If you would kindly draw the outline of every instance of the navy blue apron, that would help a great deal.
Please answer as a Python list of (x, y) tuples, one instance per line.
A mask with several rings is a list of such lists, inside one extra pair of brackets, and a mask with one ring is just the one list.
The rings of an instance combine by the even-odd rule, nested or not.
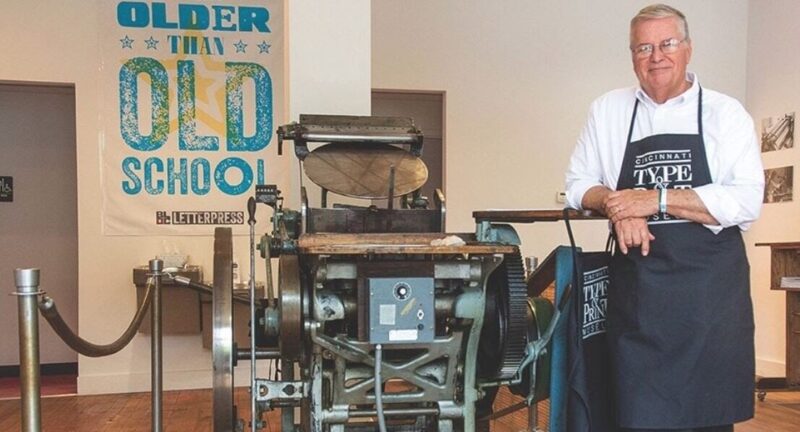
[[(754, 323), (749, 288), (749, 267), (739, 227), (729, 227), (715, 235), (701, 224), (659, 213), (648, 218), (648, 226), (655, 239), (650, 245), (650, 254), (643, 258), (639, 248), (630, 248), (627, 256), (616, 250), (612, 263), (607, 323), (619, 426), (625, 428), (662, 429), (694, 428), (730, 424), (752, 418), (754, 408)], [(635, 103), (617, 189), (688, 189), (712, 183), (702, 133), (702, 88), (698, 102), (698, 134), (659, 134), (631, 142), (639, 100)]]
[(567, 401), (567, 432), (616, 432), (613, 416), (613, 396), (611, 385), (608, 344), (606, 332), (607, 298), (609, 282), (610, 252), (576, 252), (571, 232), (570, 239), (573, 244), (573, 264), (577, 270), (573, 283), (571, 303), (572, 310), (569, 316), (567, 335), (568, 357), (568, 377), (569, 389)]

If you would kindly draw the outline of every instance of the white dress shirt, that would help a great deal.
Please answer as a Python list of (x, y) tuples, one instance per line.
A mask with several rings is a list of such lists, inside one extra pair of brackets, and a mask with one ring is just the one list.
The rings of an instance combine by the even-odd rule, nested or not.
[[(699, 82), (695, 74), (687, 73), (687, 80), (692, 81), (692, 86), (682, 94), (661, 104), (656, 103), (639, 87), (619, 89), (606, 93), (591, 104), (588, 120), (579, 138), (566, 175), (567, 204), (571, 207), (580, 209), (583, 196), (591, 187), (599, 185), (615, 190), (626, 147), (626, 141), (636, 99), (640, 100), (631, 140), (633, 142), (652, 135), (672, 133), (683, 134), (698, 134), (697, 113)], [(703, 135), (712, 183), (693, 188), (719, 225), (705, 225), (716, 234), (725, 227), (738, 226), (745, 231), (759, 215), (763, 198), (764, 176), (757, 136), (752, 118), (736, 99), (703, 87), (702, 115)]]

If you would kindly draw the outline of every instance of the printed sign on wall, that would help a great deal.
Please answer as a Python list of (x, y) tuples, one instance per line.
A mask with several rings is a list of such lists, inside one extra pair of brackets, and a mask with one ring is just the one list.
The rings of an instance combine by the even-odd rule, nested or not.
[(167, 0), (104, 2), (102, 46), (103, 102), (102, 130), (103, 222), (105, 235), (210, 234), (214, 225), (233, 225), (235, 233), (244, 233), (246, 201), (258, 183), (283, 183), (278, 177), (287, 170), (275, 169), (274, 129), (282, 121), (283, 67), (283, 2), (279, 0), (237, 0), (194, 3)]
[(7, 176), (0, 176), (0, 202), (13, 202), (13, 177)]

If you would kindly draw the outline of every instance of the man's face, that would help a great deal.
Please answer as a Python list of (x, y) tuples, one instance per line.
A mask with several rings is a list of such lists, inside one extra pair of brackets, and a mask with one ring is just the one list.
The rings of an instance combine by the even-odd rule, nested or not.
[(663, 41), (673, 38), (679, 41), (684, 39), (677, 18), (669, 17), (670, 18), (653, 19), (639, 22), (631, 29), (631, 40), (633, 48), (648, 43), (653, 45), (654, 49), (650, 55), (641, 57), (632, 53), (633, 68), (643, 90), (658, 103), (664, 103), (667, 99), (677, 96), (685, 90), (686, 69), (691, 57), (692, 49), (690, 41), (686, 40), (678, 45), (677, 51), (669, 54), (664, 54), (660, 46)]

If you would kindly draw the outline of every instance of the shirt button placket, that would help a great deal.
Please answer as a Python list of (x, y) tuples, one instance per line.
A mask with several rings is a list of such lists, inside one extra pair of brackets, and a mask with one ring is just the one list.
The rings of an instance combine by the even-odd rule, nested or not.
[(653, 115), (652, 124), (653, 129), (652, 134), (660, 134), (664, 133), (663, 126), (664, 121), (663, 120), (664, 116), (663, 111), (663, 106), (655, 106)]

